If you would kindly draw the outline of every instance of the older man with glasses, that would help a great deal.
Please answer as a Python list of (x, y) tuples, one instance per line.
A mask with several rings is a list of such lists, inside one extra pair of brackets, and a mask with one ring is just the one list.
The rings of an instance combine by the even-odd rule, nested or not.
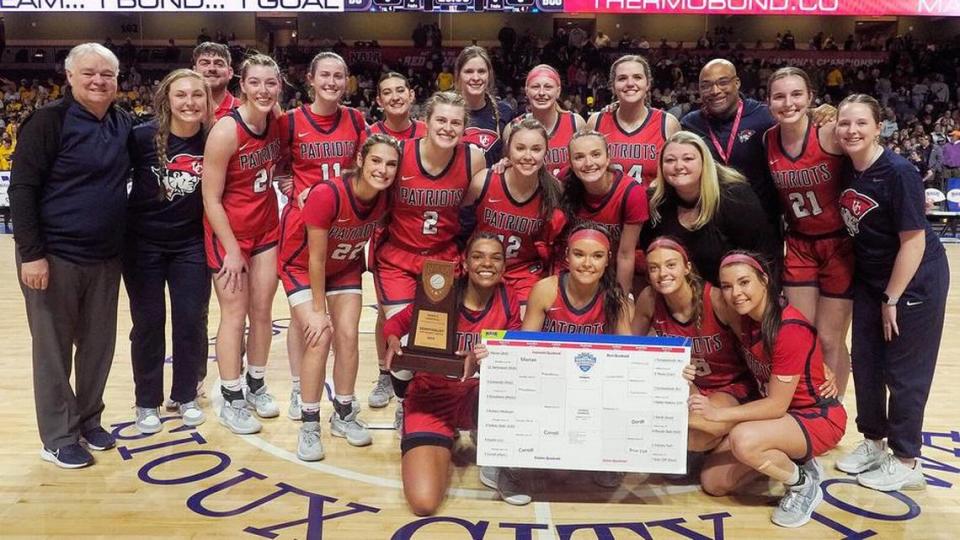
[[(113, 104), (117, 94), (118, 58), (109, 50), (95, 42), (74, 46), (64, 61), (69, 86), (62, 99), (37, 110), (21, 126), (9, 191), (17, 250), (16, 259), (32, 340), (34, 393), (43, 459), (64, 468), (80, 468), (94, 463), (89, 450), (105, 450), (115, 445), (114, 437), (101, 427), (102, 397), (114, 354), (120, 274), (120, 256), (126, 210), (126, 187), (130, 163), (126, 143), (134, 120)], [(75, 385), (71, 387), (71, 371), (75, 371)]]

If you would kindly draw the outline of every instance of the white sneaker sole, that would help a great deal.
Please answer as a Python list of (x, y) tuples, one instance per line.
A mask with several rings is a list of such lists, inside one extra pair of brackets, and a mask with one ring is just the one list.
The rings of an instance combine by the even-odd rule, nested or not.
[(392, 400), (394, 396), (390, 396), (386, 401), (378, 401), (380, 400), (375, 401), (372, 397), (368, 399), (368, 404), (370, 408), (377, 408), (375, 409), (383, 408), (388, 406)]
[(858, 474), (872, 470), (879, 467), (880, 461), (879, 458), (868, 463), (864, 464), (859, 467), (848, 466), (842, 465), (839, 460), (835, 464), (836, 469), (849, 474)]
[(262, 426), (258, 425), (254, 427), (242, 429), (239, 429), (234, 426), (232, 426), (224, 419), (221, 416), (219, 419), (219, 423), (224, 426), (228, 428), (232, 433), (244, 435), (249, 434), (255, 434), (262, 430)]
[(59, 461), (57, 457), (52, 453), (42, 448), (40, 454), (41, 459), (54, 464), (61, 468), (68, 469), (77, 469), (86, 467), (92, 465), (93, 461), (81, 464), (69, 464)]
[(874, 484), (868, 481), (866, 481), (858, 475), (857, 481), (861, 486), (876, 490), (885, 492), (896, 491), (921, 491), (926, 489), (927, 485), (926, 481), (920, 482), (904, 482), (884, 484)]
[(771, 521), (778, 526), (786, 528), (798, 528), (808, 523), (811, 519), (813, 514), (821, 503), (823, 499), (823, 490), (819, 485), (816, 494), (815, 502), (812, 506), (810, 513), (805, 516), (804, 518), (799, 521), (790, 523), (780, 523), (771, 517)]
[(163, 427), (161, 423), (155, 426), (142, 426), (135, 423), (136, 429), (142, 434), (146, 435), (155, 434), (161, 432)]
[(186, 418), (182, 418), (183, 424), (189, 427), (197, 427), (205, 423), (206, 417), (204, 416), (200, 418), (195, 420), (187, 420)]
[(358, 440), (349, 438), (346, 433), (335, 428), (331, 426), (331, 435), (339, 438), (343, 438), (352, 446), (359, 447), (363, 447), (372, 444), (372, 437), (368, 434), (366, 438)]

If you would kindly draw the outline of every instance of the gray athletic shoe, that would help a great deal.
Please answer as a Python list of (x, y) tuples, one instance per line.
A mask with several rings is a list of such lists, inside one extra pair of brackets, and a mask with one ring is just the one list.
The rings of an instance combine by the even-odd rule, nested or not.
[(141, 434), (154, 434), (162, 431), (162, 423), (157, 408), (147, 408), (136, 406), (136, 415), (135, 426)]
[(195, 400), (180, 405), (179, 410), (184, 425), (191, 427), (199, 426), (205, 422), (205, 414), (201, 409)]
[(168, 398), (164, 404), (164, 408), (169, 412), (177, 412), (179, 408), (180, 403), (172, 399), (173, 398)]
[(252, 434), (261, 431), (261, 424), (252, 416), (247, 408), (247, 402), (243, 400), (235, 400), (229, 403), (224, 403), (220, 413), (219, 419), (220, 423), (236, 434)]
[(340, 418), (336, 411), (333, 412), (330, 419), (331, 429), (331, 435), (338, 437), (345, 438), (350, 445), (355, 446), (365, 446), (371, 444), (372, 438), (366, 425), (357, 419), (360, 409), (359, 405), (355, 400), (352, 404), (352, 412), (345, 418)]
[(254, 409), (257, 415), (263, 418), (273, 418), (279, 416), (279, 408), (276, 403), (274, 396), (268, 393), (266, 383), (255, 392), (252, 392), (248, 389), (245, 394), (245, 399)]
[(399, 400), (398, 401), (395, 412), (394, 424), (394, 428), (396, 433), (398, 437), (402, 438), (403, 434), (404, 413), (403, 406), (403, 401)]
[(918, 463), (912, 468), (904, 464), (892, 454), (886, 452), (878, 467), (862, 473), (857, 476), (857, 481), (862, 486), (881, 491), (923, 490), (927, 485), (923, 472), (922, 466)]
[(298, 389), (292, 389), (290, 395), (290, 401), (287, 413), (289, 419), (297, 421), (302, 419), (301, 405), (302, 401), (301, 396), (301, 391)]
[(318, 461), (324, 458), (324, 450), (321, 438), (321, 430), (318, 422), (304, 422), (300, 428), (298, 438), (297, 456), (300, 460), (307, 461)]
[(387, 406), (395, 395), (389, 374), (379, 374), (375, 387), (372, 390), (368, 398), (368, 403), (371, 408), (382, 408)]
[(809, 462), (804, 465), (805, 481), (797, 486), (788, 486), (785, 494), (778, 505), (774, 510), (771, 519), (774, 524), (783, 527), (794, 528), (802, 526), (810, 521), (812, 514), (823, 499), (823, 495), (820, 485), (820, 472), (811, 469), (811, 467), (819, 467), (815, 463), (811, 466)]
[(498, 488), (498, 479), (500, 472), (500, 468), (491, 466), (479, 466), (479, 478), (481, 483), (485, 486), (496, 491)]
[(876, 469), (884, 461), (884, 456), (888, 454), (886, 442), (883, 440), (876, 441), (864, 438), (851, 452), (839, 458), (835, 464), (836, 468), (844, 472), (852, 474), (857, 474)]
[(497, 488), (503, 501), (516, 506), (523, 506), (529, 504), (532, 500), (526, 481), (529, 476), (520, 469), (506, 468), (501, 470), (498, 476)]

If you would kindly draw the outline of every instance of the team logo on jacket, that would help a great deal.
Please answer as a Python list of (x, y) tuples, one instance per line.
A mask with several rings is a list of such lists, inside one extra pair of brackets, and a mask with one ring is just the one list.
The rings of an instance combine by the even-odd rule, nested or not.
[(754, 136), (756, 132), (755, 130), (746, 129), (739, 132), (738, 137), (739, 142), (744, 143)]
[(581, 371), (585, 373), (589, 371), (596, 363), (597, 359), (594, 355), (590, 353), (585, 352), (579, 354), (575, 357), (574, 361)]
[(851, 188), (843, 191), (839, 199), (840, 211), (848, 232), (852, 236), (858, 235), (860, 221), (871, 211), (878, 207), (878, 203), (871, 198), (858, 192)]
[(463, 136), (463, 141), (478, 146), (485, 152), (489, 150), (499, 139), (497, 132), (487, 129), (475, 127), (467, 127)]
[(162, 177), (159, 167), (152, 167), (151, 169), (156, 177), (160, 186), (164, 191), (166, 200), (172, 201), (178, 196), (183, 197), (195, 192), (200, 182), (202, 174), (202, 163), (203, 157), (186, 154), (179, 154), (170, 159)]

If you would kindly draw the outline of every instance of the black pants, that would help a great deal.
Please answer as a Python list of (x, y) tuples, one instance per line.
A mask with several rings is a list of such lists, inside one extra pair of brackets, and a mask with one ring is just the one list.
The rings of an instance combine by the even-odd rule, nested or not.
[(166, 249), (143, 241), (128, 240), (123, 258), (123, 278), (129, 298), (133, 328), (130, 335), (132, 361), (137, 406), (151, 408), (160, 406), (163, 400), (163, 365), (166, 354), (165, 341), (166, 308), (164, 289), (169, 286), (172, 331), (173, 380), (170, 398), (183, 404), (196, 399), (199, 368), (207, 362), (207, 322), (211, 285), (202, 241), (179, 250)]
[[(99, 426), (104, 405), (102, 398), (112, 362), (115, 348), (120, 271), (120, 261), (116, 258), (88, 265), (79, 265), (48, 253), (49, 283), (45, 290), (28, 289), (20, 282), (25, 301), (28, 322), (32, 338), (33, 378), (36, 412), (40, 437), (45, 447), (54, 450), (78, 442), (80, 434)], [(74, 388), (70, 384), (71, 370), (76, 369)], [(17, 277), (20, 273), (21, 261), (17, 254)]]
[(856, 388), (857, 428), (865, 437), (875, 440), (887, 438), (889, 446), (898, 457), (919, 457), (924, 411), (932, 383), (942, 334), (949, 279), (947, 260), (944, 256), (922, 264), (897, 305), (897, 322), (899, 333), (890, 343), (883, 340), (880, 291), (860, 281), (855, 282), (852, 333), (852, 370)]

